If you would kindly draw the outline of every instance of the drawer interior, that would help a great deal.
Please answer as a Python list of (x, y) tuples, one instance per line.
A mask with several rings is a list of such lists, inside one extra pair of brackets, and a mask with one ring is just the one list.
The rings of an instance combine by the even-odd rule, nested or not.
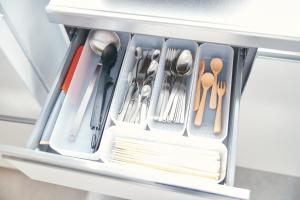
[[(227, 138), (220, 142), (225, 145), (228, 151), (226, 178), (220, 184), (226, 184), (233, 185), (235, 162), (235, 155), (236, 137), (237, 133), (236, 131), (240, 98), (242, 89), (242, 85), (243, 81), (242, 78), (245, 67), (244, 63), (247, 57), (248, 48), (232, 46), (234, 54), (233, 59), (232, 75), (230, 99), (230, 105), (228, 109), (229, 114), (228, 121), (228, 125)], [(65, 75), (67, 72), (69, 65), (76, 50), (79, 45), (84, 43), (87, 37), (88, 30), (80, 29), (76, 34), (72, 41), (71, 45), (62, 65), (61, 72), (58, 77), (55, 84), (50, 92), (49, 97), (44, 107), (40, 118), (36, 125), (36, 126), (28, 143), (28, 148), (53, 154), (59, 154), (47, 145), (40, 145), (40, 141), (44, 131), (47, 124), (51, 123), (51, 116), (52, 112), (58, 112), (53, 109), (61, 91), (60, 88), (64, 80)], [(125, 56), (125, 51), (131, 48), (126, 46), (124, 53), (123, 58), (120, 59), (118, 64), (122, 65), (123, 59)], [(106, 125), (117, 124), (110, 119), (107, 112), (108, 119)], [(164, 43), (169, 38), (163, 38)], [(200, 41), (199, 43), (194, 42), (198, 45), (197, 46), (201, 45)], [(98, 160), (94, 162), (102, 162)], [(62, 156), (61, 154), (56, 156)]]

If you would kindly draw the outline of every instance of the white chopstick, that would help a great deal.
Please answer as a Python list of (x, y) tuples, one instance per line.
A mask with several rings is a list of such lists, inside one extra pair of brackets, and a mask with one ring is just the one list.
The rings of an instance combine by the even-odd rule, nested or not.
[(164, 164), (151, 162), (147, 161), (141, 161), (128, 158), (125, 158), (116, 156), (112, 156), (112, 161), (116, 161), (120, 163), (125, 163), (125, 164), (129, 163), (130, 164), (141, 165), (143, 166), (152, 168), (169, 172), (181, 174), (186, 175), (198, 176), (204, 178), (212, 179), (214, 180), (218, 180), (220, 173), (213, 173), (196, 170), (188, 169), (189, 168), (178, 167), (171, 165)]
[(209, 150), (193, 147), (178, 146), (170, 144), (155, 142), (123, 137), (114, 137), (111, 155), (111, 161), (123, 164), (132, 164), (137, 166), (141, 166), (185, 175), (189, 175), (216, 180), (218, 180), (220, 176), (221, 164), (221, 157), (219, 152), (215, 150)]

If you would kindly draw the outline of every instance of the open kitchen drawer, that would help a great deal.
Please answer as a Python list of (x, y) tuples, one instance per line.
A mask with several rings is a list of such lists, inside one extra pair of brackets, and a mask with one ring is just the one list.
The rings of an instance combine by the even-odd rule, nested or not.
[[(229, 34), (223, 36), (222, 32), (209, 28), (199, 28), (191, 22), (180, 20), (162, 21), (166, 18), (157, 18), (157, 21), (150, 21), (155, 19), (144, 17), (138, 20), (131, 16), (111, 13), (107, 11), (97, 12), (86, 8), (82, 10), (75, 8), (67, 8), (62, 5), (56, 5), (57, 1), (51, 1), (47, 9), (51, 19), (56, 22), (79, 27), (95, 28), (104, 29), (149, 35), (155, 35), (162, 36), (166, 38), (180, 38), (193, 40), (200, 43), (207, 42), (214, 42), (228, 44), (232, 46), (234, 50), (234, 55), (229, 120), (228, 135), (224, 143), (227, 147), (228, 153), (227, 170), (225, 180), (220, 184), (214, 184), (216, 183), (195, 185), (187, 183), (185, 187), (178, 187), (174, 185), (169, 185), (143, 180), (134, 174), (125, 174), (112, 169), (103, 163), (64, 156), (49, 152), (42, 152), (37, 149), (39, 141), (57, 98), (60, 92), (60, 88), (72, 58), (76, 49), (83, 39), (84, 35), (84, 31), (79, 29), (72, 41), (68, 51), (62, 63), (61, 71), (49, 95), (39, 119), (36, 125), (26, 149), (0, 145), (0, 151), (4, 159), (28, 176), (33, 179), (113, 196), (129, 199), (185, 199), (189, 200), (198, 199), (248, 199), (250, 194), (248, 190), (233, 187), (235, 171), (236, 144), (239, 106), (241, 95), (251, 69), (252, 64), (256, 54), (256, 49), (260, 44), (248, 45), (251, 40), (241, 40), (241, 44)], [(61, 4), (69, 2), (66, 0)], [(269, 41), (276, 41), (274, 38)]]
[(56, 83), (52, 89), (31, 137), (27, 149), (18, 148), (5, 146), (1, 146), (1, 152), (4, 158), (10, 163), (28, 176), (33, 179), (67, 186), (108, 195), (120, 197), (127, 199), (156, 199), (160, 198), (167, 199), (240, 199), (248, 199), (250, 191), (232, 187), (233, 185), (235, 166), (235, 154), (237, 130), (237, 124), (239, 105), (242, 90), (243, 82), (250, 71), (251, 65), (255, 55), (256, 49), (252, 48), (233, 47), (234, 51), (234, 61), (230, 112), (228, 134), (227, 138), (224, 142), (228, 149), (228, 158), (226, 179), (220, 184), (215, 183), (198, 185), (188, 184), (186, 188), (178, 187), (170, 185), (165, 185), (139, 179), (139, 177), (133, 174), (125, 174), (112, 169), (103, 163), (63, 156), (49, 152), (43, 152), (38, 150), (38, 144), (50, 114), (57, 99), (60, 92), (60, 88), (71, 60), (76, 49), (86, 36), (86, 30), (79, 29), (76, 33), (72, 41), (66, 56), (62, 64), (62, 69), (57, 79)]

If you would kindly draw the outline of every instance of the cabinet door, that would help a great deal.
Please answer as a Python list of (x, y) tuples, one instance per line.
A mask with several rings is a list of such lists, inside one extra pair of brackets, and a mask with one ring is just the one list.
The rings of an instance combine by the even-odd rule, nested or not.
[[(300, 157), (298, 156), (300, 139), (299, 131), (300, 93), (299, 87), (300, 83), (299, 75), (300, 73), (300, 56), (292, 55), (271, 55), (274, 57), (258, 56), (255, 61), (254, 65), (242, 98), (241, 105), (240, 121), (238, 142), (237, 161), (237, 165), (240, 166), (294, 176), (300, 176), (299, 170), (300, 168)], [(252, 144), (255, 144), (255, 148), (252, 148)]]

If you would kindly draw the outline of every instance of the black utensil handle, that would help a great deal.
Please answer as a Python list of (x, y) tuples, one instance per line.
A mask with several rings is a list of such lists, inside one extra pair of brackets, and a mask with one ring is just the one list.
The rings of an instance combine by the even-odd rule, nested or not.
[[(105, 98), (102, 105), (102, 109), (100, 114), (99, 129), (94, 128), (93, 133), (91, 144), (92, 149), (95, 150), (92, 152), (95, 152), (98, 148), (102, 137), (103, 131), (103, 129), (105, 125), (106, 117), (102, 117), (105, 116), (107, 116), (107, 113), (109, 109), (105, 109), (104, 107), (106, 99), (107, 98)], [(107, 92), (108, 88), (114, 86), (114, 85), (113, 81), (111, 77), (108, 77), (104, 91), (103, 96), (105, 97), (107, 96)]]
[(92, 115), (90, 125), (91, 129), (100, 129), (101, 121), (101, 115), (104, 102), (105, 98), (105, 89), (106, 85), (110, 72), (110, 67), (103, 65), (102, 70), (99, 71), (99, 74), (96, 86), (97, 88), (95, 100)]

